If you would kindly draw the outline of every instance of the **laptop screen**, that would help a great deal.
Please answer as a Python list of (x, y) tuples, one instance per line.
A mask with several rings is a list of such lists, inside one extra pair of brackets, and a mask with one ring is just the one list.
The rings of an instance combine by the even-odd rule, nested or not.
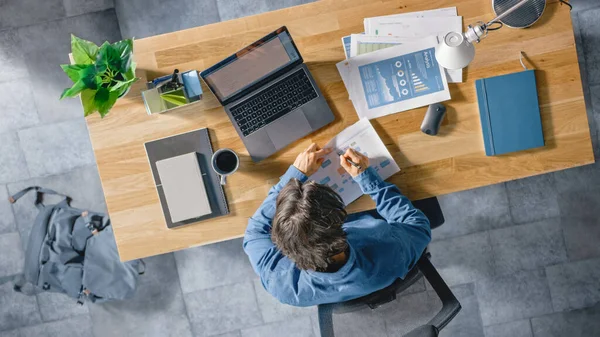
[(241, 92), (245, 89), (251, 86), (300, 59), (300, 56), (287, 30), (281, 29), (254, 43), (207, 70), (201, 73), (202, 77), (222, 102)]

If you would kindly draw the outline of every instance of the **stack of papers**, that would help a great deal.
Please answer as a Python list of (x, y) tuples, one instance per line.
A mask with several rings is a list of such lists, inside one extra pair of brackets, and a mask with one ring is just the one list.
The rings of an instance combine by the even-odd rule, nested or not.
[(456, 7), (370, 18), (364, 20), (365, 33), (353, 34), (342, 39), (347, 59), (337, 64), (338, 69), (359, 116), (371, 119), (450, 99), (447, 83), (462, 82), (462, 70), (447, 70), (439, 66), (435, 57), (435, 47), (448, 32), (455, 31), (462, 32), (462, 17), (457, 16)]
[(340, 164), (339, 154), (343, 153), (349, 148), (361, 153), (369, 158), (370, 164), (368, 165), (378, 172), (382, 179), (386, 179), (401, 170), (368, 119), (362, 119), (341, 132), (323, 147), (334, 149), (330, 154), (325, 157), (320, 169), (314, 174), (309, 177), (309, 180), (322, 184), (327, 185), (339, 194), (346, 206), (363, 195), (359, 185), (353, 179)]

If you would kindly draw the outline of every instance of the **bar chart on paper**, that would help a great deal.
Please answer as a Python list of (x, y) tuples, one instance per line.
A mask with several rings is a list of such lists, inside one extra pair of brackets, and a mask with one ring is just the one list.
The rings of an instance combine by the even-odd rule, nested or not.
[(345, 152), (349, 147), (361, 153), (369, 158), (370, 165), (383, 179), (387, 179), (392, 175), (400, 171), (400, 169), (367, 118), (363, 118), (358, 122), (344, 130), (331, 140), (325, 147), (335, 149), (325, 159), (320, 168), (316, 173), (309, 177), (309, 180), (328, 186), (338, 193), (342, 198), (346, 205), (357, 199), (362, 195), (362, 191), (358, 185), (340, 164), (339, 154)]

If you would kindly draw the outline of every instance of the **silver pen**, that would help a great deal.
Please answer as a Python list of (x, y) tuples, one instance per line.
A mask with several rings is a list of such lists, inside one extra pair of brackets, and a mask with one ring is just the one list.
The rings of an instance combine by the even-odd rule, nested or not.
[(360, 164), (356, 163), (351, 160), (347, 158), (345, 158), (348, 163), (355, 167), (359, 170), (363, 169), (362, 168)]

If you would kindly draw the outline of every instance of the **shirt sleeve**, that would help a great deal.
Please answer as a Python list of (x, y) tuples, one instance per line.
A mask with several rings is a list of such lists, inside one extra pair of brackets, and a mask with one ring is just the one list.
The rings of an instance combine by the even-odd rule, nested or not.
[(271, 231), (272, 221), (275, 214), (276, 202), (277, 197), (282, 188), (292, 179), (296, 179), (302, 182), (306, 181), (308, 177), (296, 168), (294, 166), (290, 166), (286, 173), (281, 177), (279, 182), (271, 188), (266, 198), (256, 212), (249, 220), (245, 234), (243, 244), (244, 250), (248, 256), (251, 264), (257, 274), (262, 275), (263, 270), (267, 268), (272, 264), (272, 260), (277, 256), (279, 251), (271, 240)]
[(397, 186), (393, 184), (385, 182), (373, 168), (370, 167), (353, 179), (359, 184), (364, 194), (368, 194), (375, 202), (377, 211), (388, 223), (396, 225), (408, 226), (413, 229), (426, 235), (428, 239), (426, 244), (430, 241), (431, 235), (430, 223), (426, 216), (418, 209), (414, 207), (408, 198), (402, 194)]

